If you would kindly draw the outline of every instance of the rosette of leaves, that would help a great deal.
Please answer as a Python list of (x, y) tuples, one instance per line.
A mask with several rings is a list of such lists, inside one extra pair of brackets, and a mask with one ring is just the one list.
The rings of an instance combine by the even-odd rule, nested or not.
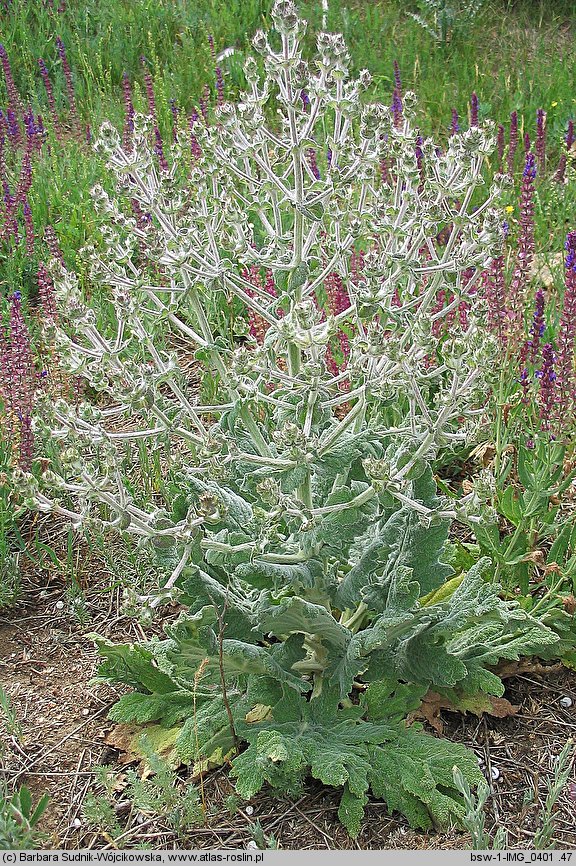
[[(296, 794), (310, 775), (343, 792), (338, 816), (352, 835), (358, 834), (369, 790), (391, 809), (404, 813), (414, 827), (444, 826), (463, 815), (463, 805), (452, 780), (455, 765), (472, 784), (482, 779), (474, 754), (461, 746), (434, 738), (406, 720), (430, 687), (457, 702), (468, 695), (504, 693), (502, 683), (491, 669), (500, 659), (535, 653), (556, 643), (558, 637), (511, 602), (501, 600), (493, 583), (482, 576), (488, 561), (483, 559), (466, 574), (447, 580), (451, 570), (441, 560), (447, 532), (446, 522), (424, 529), (411, 508), (389, 509), (380, 505), (358, 511), (353, 529), (349, 520), (317, 526), (317, 538), (340, 539), (349, 549), (349, 571), (337, 580), (338, 554), (319, 553), (300, 563), (259, 564), (239, 555), (222, 553), (184, 571), (182, 601), (187, 607), (174, 624), (166, 627), (167, 640), (141, 645), (115, 645), (97, 638), (104, 660), (99, 675), (106, 680), (125, 683), (135, 688), (112, 709), (111, 719), (154, 727), (156, 743), (169, 742), (173, 759), (203, 769), (230, 759), (239, 794), (249, 799), (266, 783), (283, 793)], [(236, 502), (229, 489), (221, 491), (230, 505), (219, 532), (241, 532), (235, 517), (246, 513), (247, 500)], [(414, 497), (433, 506), (436, 494), (429, 469), (414, 484)], [(249, 744), (238, 754), (238, 742)]]
[[(39, 478), (22, 474), (15, 480), (21, 503), (66, 517), (74, 527), (135, 536), (156, 551), (162, 594), (140, 601), (149, 614), (171, 594), (186, 608), (163, 642), (117, 647), (98, 641), (105, 658), (101, 676), (133, 687), (112, 712), (115, 719), (157, 726), (147, 742), (171, 741), (179, 759), (203, 767), (230, 757), (240, 793), (251, 797), (265, 782), (282, 791), (297, 791), (309, 774), (343, 791), (340, 818), (356, 834), (369, 790), (421, 827), (448, 822), (462, 812), (451, 769), (456, 763), (472, 784), (479, 777), (474, 757), (463, 749), (429, 737), (406, 719), (429, 687), (450, 695), (500, 694), (503, 686), (490, 669), (501, 658), (515, 658), (555, 642), (554, 635), (483, 580), (484, 561), (465, 574), (454, 574), (442, 557), (451, 520), (476, 521), (470, 498), (449, 503), (438, 497), (430, 463), (475, 436), (482, 422), (494, 346), (482, 327), (484, 311), (477, 280), (502, 243), (497, 185), (481, 194), (483, 162), (495, 142), (489, 124), (452, 136), (445, 151), (419, 138), (413, 96), (405, 94), (401, 116), (366, 100), (367, 72), (352, 79), (342, 36), (320, 34), (314, 63), (305, 63), (301, 42), (304, 27), (291, 0), (277, 0), (273, 13), (276, 35), (257, 34), (254, 44), (263, 59), (246, 62), (247, 89), (237, 105), (225, 103), (208, 123), (195, 124), (193, 154), (183, 136), (159, 166), (149, 125), (139, 118), (128, 150), (110, 125), (104, 127), (98, 144), (117, 180), (116, 196), (95, 189), (95, 204), (107, 218), (101, 249), (91, 251), (94, 280), (109, 288), (114, 316), (89, 308), (73, 274), (53, 268), (63, 320), (55, 329), (59, 356), (104, 399), (94, 403), (48, 405), (40, 420), (59, 447)], [(263, 339), (237, 347), (233, 328), (222, 327), (215, 311), (234, 301), (260, 321)], [(203, 404), (182, 363), (182, 350), (203, 368), (213, 398)], [(343, 328), (351, 347), (346, 368), (334, 372), (328, 350)], [(338, 311), (325, 302), (336, 277), (342, 291)]]

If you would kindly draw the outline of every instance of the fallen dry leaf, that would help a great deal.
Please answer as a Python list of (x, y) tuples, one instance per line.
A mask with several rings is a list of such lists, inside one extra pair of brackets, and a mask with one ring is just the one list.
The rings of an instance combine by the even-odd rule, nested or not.
[(533, 674), (541, 674), (548, 675), (562, 670), (563, 666), (561, 662), (548, 665), (542, 663), (534, 659), (527, 658), (516, 661), (503, 662), (494, 669), (494, 672), (502, 679), (513, 677), (528, 673)]
[(440, 715), (442, 709), (464, 713), (470, 712), (480, 717), (483, 713), (499, 718), (504, 718), (514, 715), (518, 712), (519, 707), (511, 704), (507, 699), (487, 695), (467, 696), (455, 702), (433, 691), (429, 691), (424, 698), (419, 708), (410, 715), (410, 720), (417, 719), (425, 719), (438, 734), (443, 734), (443, 722)]

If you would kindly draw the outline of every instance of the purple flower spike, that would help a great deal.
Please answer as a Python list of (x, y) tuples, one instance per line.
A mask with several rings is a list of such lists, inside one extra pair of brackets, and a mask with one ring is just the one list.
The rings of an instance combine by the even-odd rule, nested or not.
[(26, 254), (29, 259), (33, 259), (35, 251), (35, 238), (32, 214), (28, 200), (24, 198), (23, 210), (24, 216), (25, 232)]
[(562, 153), (559, 161), (558, 166), (553, 178), (555, 182), (563, 184), (565, 180), (567, 164), (567, 153)]
[(212, 60), (214, 64), (217, 98), (217, 105), (220, 106), (224, 103), (224, 82), (223, 73), (221, 67), (217, 64), (217, 60), (215, 48), (214, 39), (212, 35), (208, 35), (208, 41)]
[(530, 377), (527, 368), (522, 368), (520, 375), (519, 380), (522, 390), (522, 396), (521, 400), (524, 405), (528, 405), (530, 401), (529, 394)]
[(393, 95), (391, 110), (392, 110), (393, 119), (395, 128), (400, 129), (403, 123), (403, 105), (401, 95), (399, 91), (395, 89)]
[(566, 138), (566, 150), (570, 151), (574, 142), (575, 138), (574, 133), (574, 122), (575, 121), (571, 120), (568, 122), (568, 126)]
[(20, 291), (15, 291), (10, 299), (9, 321), (7, 333), (0, 331), (0, 392), (4, 405), (8, 431), (17, 448), (18, 461), (22, 469), (28, 469), (32, 458), (33, 440), (30, 419), (35, 400), (35, 395), (38, 379), (33, 361), (30, 336), (22, 311)]
[(544, 333), (545, 328), (544, 313), (545, 298), (542, 289), (538, 289), (535, 299), (535, 305), (533, 319), (530, 330), (530, 338), (527, 345), (529, 357), (532, 363), (536, 362), (538, 355), (540, 341)]
[(20, 146), (22, 139), (20, 128), (16, 114), (12, 108), (8, 108), (6, 116), (7, 118), (7, 129), (9, 138), (12, 140), (16, 148)]
[(60, 37), (56, 37), (56, 46), (62, 65), (66, 85), (66, 89), (71, 115), (73, 119), (77, 134), (82, 135), (82, 131), (79, 122), (77, 112), (75, 95), (72, 74), (64, 44)]
[(209, 125), (209, 121), (208, 106), (210, 95), (210, 90), (207, 84), (205, 84), (203, 90), (202, 96), (199, 101), (200, 112), (204, 121), (207, 126)]
[(65, 266), (64, 258), (59, 243), (55, 230), (51, 225), (47, 225), (44, 232), (44, 239), (52, 257), (58, 261), (64, 268)]
[(167, 161), (164, 154), (163, 143), (160, 131), (157, 125), (154, 128), (154, 142), (155, 140), (154, 151), (158, 158), (160, 167), (163, 172), (168, 172), (169, 168)]
[(52, 84), (50, 80), (47, 68), (43, 59), (41, 57), (38, 61), (41, 76), (45, 87), (49, 110), (49, 114), (53, 124), (55, 133), (58, 137), (59, 129), (59, 124), (55, 100)]
[(515, 156), (519, 141), (518, 120), (518, 115), (516, 111), (512, 111), (510, 118), (510, 126), (509, 143), (507, 159), (508, 174), (511, 176), (513, 175)]
[(305, 156), (311, 171), (315, 178), (319, 180), (321, 176), (317, 163), (316, 152), (315, 148), (308, 148), (305, 152)]
[(198, 118), (198, 114), (194, 111), (191, 116), (189, 121), (190, 139), (190, 145), (192, 157), (195, 162), (199, 160), (202, 156), (202, 152), (199, 144), (194, 132), (194, 126)]
[(157, 126), (157, 115), (153, 79), (147, 67), (147, 63), (146, 59), (143, 55), (140, 59), (144, 69), (144, 80), (146, 96), (148, 108), (148, 113)]
[(556, 391), (556, 382), (557, 378), (555, 370), (555, 363), (556, 359), (552, 345), (548, 343), (543, 346), (542, 353), (542, 357), (543, 361), (541, 369), (537, 371), (536, 376), (539, 381), (539, 390), (538, 399), (542, 428), (546, 430), (550, 429), (553, 413)]
[(533, 153), (529, 152), (526, 158), (525, 167), (523, 173), (523, 178), (525, 179), (534, 180), (536, 176), (537, 172), (536, 165), (536, 161), (535, 157)]
[(400, 72), (400, 68), (397, 60), (394, 60), (393, 64), (394, 72), (394, 88), (398, 93), (401, 98), (402, 95), (402, 84)]
[(54, 284), (52, 279), (43, 262), (40, 262), (38, 269), (37, 280), (40, 300), (43, 317), (45, 321), (56, 321), (57, 317), (57, 310)]
[(460, 131), (459, 119), (457, 110), (453, 107), (451, 110), (451, 116), (450, 137), (456, 134)]
[(576, 340), (576, 232), (572, 232), (567, 235), (565, 246), (566, 253), (565, 264), (565, 290), (557, 340), (558, 349), (557, 360), (557, 372), (559, 392), (558, 408), (563, 417), (573, 411), (575, 394), (574, 359)]
[(488, 326), (498, 337), (501, 344), (505, 346), (506, 340), (505, 326), (506, 318), (506, 298), (504, 272), (504, 256), (500, 255), (493, 260), (488, 271), (485, 271), (482, 277), (482, 285), (488, 308)]
[(535, 154), (528, 153), (523, 174), (520, 201), (520, 230), (516, 263), (509, 290), (508, 305), (508, 317), (509, 321), (508, 338), (514, 344), (519, 345), (524, 328), (523, 321), (523, 311), (525, 307), (525, 294), (534, 252), (534, 180), (536, 176)]
[(478, 99), (477, 95), (474, 91), (471, 96), (470, 105), (470, 127), (477, 127), (479, 118), (478, 117)]
[(4, 45), (0, 43), (0, 62), (3, 69), (8, 97), (8, 102), (9, 108), (13, 111), (15, 115), (18, 115), (20, 111), (20, 99), (14, 80), (9, 59), (6, 51)]

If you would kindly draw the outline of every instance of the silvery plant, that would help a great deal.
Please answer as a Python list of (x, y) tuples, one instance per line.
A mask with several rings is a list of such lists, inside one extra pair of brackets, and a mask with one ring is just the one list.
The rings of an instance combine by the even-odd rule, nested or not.
[[(90, 251), (94, 281), (107, 290), (115, 313), (108, 317), (87, 305), (75, 275), (53, 265), (64, 325), (56, 329), (57, 349), (71, 373), (88, 381), (90, 401), (46, 405), (39, 423), (60, 446), (39, 481), (22, 474), (17, 486), (26, 505), (67, 518), (74, 528), (137, 537), (170, 566), (157, 593), (138, 601), (157, 616), (168, 599), (181, 605), (181, 615), (165, 628), (167, 639), (121, 646), (99, 639), (102, 678), (132, 686), (112, 711), (112, 719), (139, 723), (171, 747), (174, 759), (203, 769), (228, 761), (240, 795), (250, 798), (266, 784), (283, 792), (296, 793), (310, 775), (342, 791), (339, 819), (357, 835), (369, 792), (422, 828), (461, 818), (464, 808), (452, 777), (456, 764), (471, 784), (480, 778), (475, 757), (463, 748), (434, 738), (406, 720), (429, 688), (469, 706), (504, 690), (491, 666), (553, 644), (556, 636), (500, 594), (486, 576), (490, 563), (482, 559), (467, 574), (450, 564), (450, 522), (480, 520), (483, 491), (477, 487), (460, 501), (439, 496), (432, 468), (459, 443), (471, 443), (483, 419), (493, 347), (484, 327), (479, 277), (502, 245), (498, 182), (483, 191), (482, 167), (494, 144), (491, 125), (453, 135), (444, 151), (418, 136), (414, 95), (407, 93), (393, 111), (368, 99), (369, 72), (352, 77), (343, 37), (321, 33), (312, 64), (302, 58), (304, 26), (291, 0), (277, 0), (273, 11), (274, 33), (253, 38), (259, 58), (245, 61), (246, 93), (216, 109), (212, 122), (194, 124), (192, 155), (188, 133), (175, 142), (168, 165), (158, 166), (148, 121), (140, 116), (129, 148), (111, 125), (103, 126), (97, 146), (116, 181), (116, 195), (94, 189), (95, 207), (106, 217), (101, 249)], [(258, 326), (259, 340), (223, 327), (214, 310), (236, 305)], [(194, 356), (203, 370), (203, 389), (188, 382), (182, 356)]]

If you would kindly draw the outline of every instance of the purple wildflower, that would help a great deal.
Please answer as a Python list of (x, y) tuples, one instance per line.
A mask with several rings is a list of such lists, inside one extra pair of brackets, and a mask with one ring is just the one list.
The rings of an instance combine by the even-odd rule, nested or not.
[(403, 121), (403, 105), (400, 91), (395, 89), (393, 95), (391, 109), (395, 128), (398, 129), (402, 127)]
[(35, 238), (33, 220), (30, 205), (27, 199), (25, 197), (23, 205), (23, 209), (25, 229), (26, 254), (28, 258), (33, 259), (35, 251)]
[(563, 152), (560, 157), (557, 169), (555, 173), (553, 178), (555, 182), (563, 184), (565, 182), (565, 178), (567, 165), (567, 156), (566, 152)]
[(523, 174), (524, 179), (534, 180), (536, 176), (537, 172), (536, 163), (534, 155), (530, 151), (526, 158)]
[(223, 73), (221, 68), (218, 64), (215, 68), (216, 87), (217, 95), (217, 102), (218, 106), (224, 105), (225, 97), (225, 89)]
[(21, 165), (19, 178), (17, 184), (15, 195), (15, 203), (21, 202), (23, 203), (32, 185), (32, 168), (30, 155), (29, 151), (25, 151)]
[(555, 356), (553, 348), (550, 343), (546, 343), (543, 347), (542, 352), (542, 365), (540, 370), (536, 372), (536, 377), (539, 381), (539, 390), (538, 399), (542, 428), (546, 430), (550, 429), (556, 393), (556, 387)]
[(531, 143), (530, 137), (528, 132), (527, 131), (524, 135), (524, 149), (526, 154), (530, 153)]
[(29, 154), (34, 150), (39, 150), (42, 145), (42, 138), (38, 129), (34, 115), (30, 106), (28, 106), (23, 116), (26, 138), (26, 149)]
[(59, 243), (55, 230), (51, 225), (46, 225), (44, 232), (44, 239), (52, 257), (58, 261), (64, 268), (65, 266), (64, 258)]
[(14, 80), (9, 59), (6, 51), (4, 45), (0, 43), (0, 62), (3, 69), (6, 86), (9, 107), (17, 116), (20, 111), (20, 99)]
[(504, 256), (500, 255), (493, 260), (489, 269), (482, 274), (482, 285), (488, 308), (488, 327), (496, 334), (503, 346), (506, 342), (506, 335), (504, 326), (506, 318), (506, 298), (504, 272)]
[(539, 345), (545, 329), (544, 312), (545, 299), (542, 289), (538, 289), (536, 293), (533, 320), (530, 329), (530, 336), (527, 342), (528, 355), (531, 362), (535, 363), (538, 357)]
[(507, 158), (507, 163), (508, 173), (511, 177), (513, 174), (515, 156), (519, 141), (518, 120), (518, 115), (516, 111), (513, 111), (510, 116), (510, 125), (509, 142)]
[(451, 122), (449, 135), (451, 137), (459, 132), (460, 128), (458, 114), (457, 110), (453, 107), (451, 110)]
[(199, 144), (194, 132), (194, 127), (195, 123), (198, 119), (198, 114), (194, 111), (191, 116), (189, 120), (190, 141), (190, 145), (192, 156), (194, 161), (198, 161), (202, 157), (202, 152)]
[(302, 90), (300, 94), (300, 96), (302, 103), (304, 111), (306, 111), (310, 105), (310, 99), (306, 91)]
[(575, 138), (574, 133), (574, 121), (569, 119), (566, 137), (566, 150), (570, 151), (574, 142)]
[(7, 121), (7, 130), (9, 138), (12, 139), (15, 148), (19, 147), (22, 140), (20, 128), (16, 114), (12, 108), (8, 108), (6, 113)]
[(58, 117), (53, 89), (44, 60), (40, 57), (38, 63), (46, 92), (50, 116), (53, 124), (56, 135), (58, 135), (59, 129), (59, 124)]
[(40, 301), (43, 317), (45, 321), (55, 321), (57, 318), (57, 310), (54, 284), (52, 279), (43, 262), (40, 262), (38, 268), (37, 279)]
[(80, 133), (80, 126), (77, 113), (75, 94), (71, 69), (69, 64), (65, 47), (61, 37), (56, 37), (56, 46), (62, 65), (65, 81), (68, 100), (71, 114), (77, 133)]
[(140, 59), (144, 70), (144, 80), (147, 104), (148, 108), (148, 113), (157, 126), (157, 113), (153, 79), (147, 67), (147, 63), (146, 59), (143, 55)]
[(524, 367), (521, 371), (519, 381), (522, 391), (522, 396), (521, 401), (524, 405), (528, 405), (530, 401), (529, 394), (530, 379), (529, 374), (527, 368)]
[(202, 96), (199, 101), (200, 112), (206, 125), (209, 125), (208, 105), (210, 96), (210, 90), (207, 84), (205, 84), (203, 90)]
[(402, 83), (401, 79), (400, 68), (397, 60), (393, 60), (394, 78), (394, 88), (398, 93), (401, 98), (402, 95)]
[(8, 333), (0, 335), (0, 390), (4, 403), (9, 431), (18, 444), (19, 464), (25, 469), (29, 468), (32, 454), (32, 433), (30, 423), (30, 418), (34, 402), (37, 383), (37, 377), (32, 355), (30, 336), (23, 315), (21, 303), (21, 292), (15, 291), (10, 299), (10, 307)]
[(510, 286), (508, 302), (509, 331), (508, 336), (512, 343), (517, 343), (521, 337), (523, 329), (523, 312), (525, 305), (525, 292), (534, 252), (534, 182), (536, 175), (536, 167), (534, 154), (528, 153), (526, 159), (522, 182), (520, 201), (520, 222), (519, 247), (516, 264)]
[(575, 396), (574, 391), (575, 382), (574, 375), (574, 355), (576, 336), (576, 232), (570, 232), (567, 236), (565, 247), (566, 251), (565, 268), (565, 291), (557, 341), (558, 348), (557, 363), (557, 370), (559, 393), (559, 409), (565, 414), (572, 408), (571, 404)]
[(470, 127), (477, 127), (479, 122), (478, 115), (478, 98), (476, 92), (473, 92), (471, 96), (470, 103)]
[(163, 143), (160, 131), (157, 125), (155, 125), (154, 130), (154, 151), (158, 158), (160, 167), (163, 172), (168, 172), (169, 168), (167, 161), (164, 154)]
[(319, 180), (321, 176), (317, 163), (316, 152), (315, 148), (311, 147), (306, 149), (305, 156), (311, 171), (315, 178)]
[(218, 65), (217, 60), (213, 36), (209, 34), (208, 39), (211, 57), (214, 64), (215, 77), (217, 97), (217, 105), (220, 106), (224, 103), (224, 89), (225, 91), (223, 73), (221, 67)]

